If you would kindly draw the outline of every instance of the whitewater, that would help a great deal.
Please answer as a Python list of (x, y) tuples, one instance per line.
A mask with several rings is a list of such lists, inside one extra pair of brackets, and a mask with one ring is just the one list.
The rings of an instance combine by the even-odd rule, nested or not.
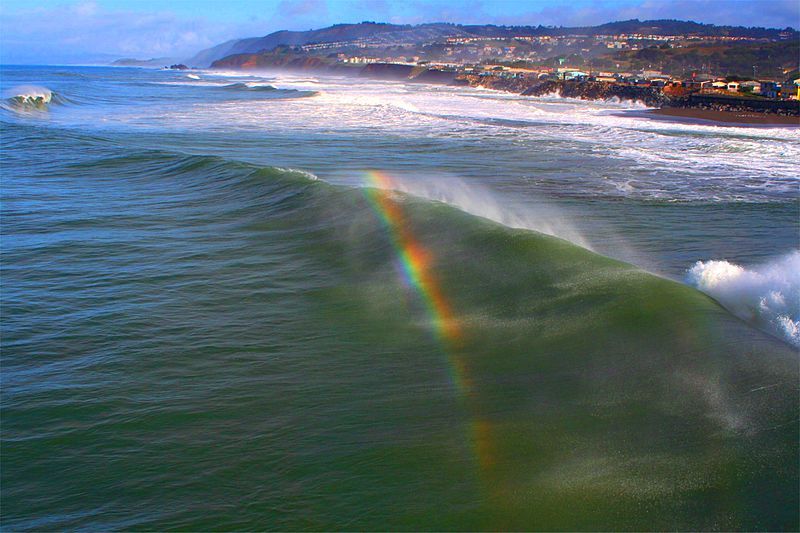
[(527, 97), (486, 90), (280, 72), (164, 71), (126, 67), (4, 67), (0, 81), (2, 261), (3, 524), (8, 529), (635, 529), (792, 529), (798, 522), (798, 349), (800, 345), (800, 128), (737, 127), (649, 120), (634, 103)]

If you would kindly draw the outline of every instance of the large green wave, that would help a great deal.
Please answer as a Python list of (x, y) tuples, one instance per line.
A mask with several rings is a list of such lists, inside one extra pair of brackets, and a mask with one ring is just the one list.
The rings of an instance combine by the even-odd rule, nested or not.
[[(6, 269), (4, 415), (4, 507), (6, 526), (27, 528), (75, 526), (206, 529), (285, 529), (790, 530), (798, 527), (798, 359), (793, 349), (740, 321), (699, 291), (549, 236), (504, 226), (442, 204), (400, 194), (334, 186), (299, 171), (256, 167), (219, 158), (150, 151), (111, 156), (99, 140), (61, 140), (96, 147), (91, 158), (65, 158), (56, 174), (47, 161), (32, 170), (59, 182), (63, 198), (83, 198), (81, 216), (54, 217), (40, 232), (54, 236), (33, 249), (11, 247), (4, 262), (22, 261), (61, 273), (64, 286), (83, 295), (83, 311), (62, 292), (49, 292), (51, 300), (28, 301), (24, 293), (54, 282), (22, 269)], [(420, 289), (405, 281), (398, 249), (369, 196), (377, 193), (425, 255), (427, 281), (448, 304), (459, 338), (443, 338)], [(38, 224), (14, 210), (13, 197), (4, 232), (31, 231)], [(35, 355), (39, 383), (61, 383), (61, 389), (32, 386), (25, 376)], [(55, 478), (45, 483), (31, 465), (47, 465)], [(119, 200), (113, 210), (95, 207)]]

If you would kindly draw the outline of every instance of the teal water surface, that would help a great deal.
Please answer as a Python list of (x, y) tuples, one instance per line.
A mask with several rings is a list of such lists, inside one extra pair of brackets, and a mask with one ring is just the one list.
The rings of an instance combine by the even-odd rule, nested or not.
[[(729, 298), (761, 298), (762, 284), (738, 285), (715, 299), (682, 282), (695, 261), (724, 260), (755, 272), (788, 300), (786, 317), (794, 320), (792, 272), (770, 277), (762, 266), (797, 249), (796, 134), (790, 130), (713, 130), (613, 118), (599, 105), (544, 100), (522, 126), (486, 122), (491, 110), (515, 110), (506, 96), (298, 76), (238, 80), (199, 72), (201, 86), (183, 74), (135, 69), (3, 67), (3, 89), (24, 84), (45, 87), (59, 97), (35, 106), (6, 101), (2, 117), (2, 421), (1, 518), (4, 529), (540, 530), (797, 530), (799, 501), (798, 349), (768, 315), (748, 319)], [(607, 128), (639, 151), (627, 153), (586, 132)], [(462, 98), (481, 101), (481, 116), (452, 117)], [(396, 190), (377, 190), (366, 176), (377, 169), (392, 179)], [(745, 160), (761, 157), (775, 162), (769, 170), (746, 171)], [(675, 136), (688, 148), (671, 153)], [(439, 98), (436, 109), (421, 108), (431, 98)]]

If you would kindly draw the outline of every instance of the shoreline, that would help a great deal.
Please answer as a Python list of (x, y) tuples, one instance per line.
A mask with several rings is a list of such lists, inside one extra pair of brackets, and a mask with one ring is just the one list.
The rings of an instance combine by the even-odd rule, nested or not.
[(669, 122), (691, 124), (706, 124), (741, 127), (800, 127), (800, 117), (781, 115), (770, 113), (760, 113), (753, 111), (725, 111), (694, 108), (663, 107), (659, 108), (639, 111), (623, 112), (621, 116), (638, 116), (644, 118)]
[[(645, 111), (622, 111), (616, 115), (684, 123), (722, 125), (737, 127), (800, 127), (800, 110), (779, 108), (765, 107), (761, 101), (758, 106), (741, 98), (725, 99), (721, 102), (693, 102), (691, 97), (675, 99), (649, 87), (610, 84), (603, 82), (576, 82), (557, 80), (538, 81), (519, 78), (507, 78), (496, 76), (463, 75), (452, 71), (401, 64), (385, 63), (373, 63), (361, 68), (356, 67), (326, 68), (317, 62), (300, 61), (296, 58), (290, 62), (278, 65), (263, 65), (267, 69), (291, 71), (320, 72), (342, 75), (353, 74), (357, 77), (383, 81), (478, 88), (533, 97), (556, 93), (563, 97), (589, 101), (617, 98), (623, 101), (640, 102), (653, 109)], [(226, 65), (227, 69), (215, 63), (207, 70), (258, 70), (252, 67), (243, 68), (240, 64)]]

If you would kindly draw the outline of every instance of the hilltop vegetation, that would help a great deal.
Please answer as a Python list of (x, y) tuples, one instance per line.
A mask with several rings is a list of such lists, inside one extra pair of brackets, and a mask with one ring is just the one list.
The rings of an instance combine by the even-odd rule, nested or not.
[(798, 58), (798, 46), (796, 42), (783, 41), (763, 43), (759, 42), (753, 43), (700, 44), (678, 48), (652, 46), (641, 50), (616, 52), (611, 58), (616, 63), (631, 70), (654, 69), (677, 76), (685, 76), (695, 72), (709, 72), (724, 73), (729, 76), (748, 78), (753, 77), (756, 65), (756, 77), (782, 78), (785, 72), (797, 68)]

